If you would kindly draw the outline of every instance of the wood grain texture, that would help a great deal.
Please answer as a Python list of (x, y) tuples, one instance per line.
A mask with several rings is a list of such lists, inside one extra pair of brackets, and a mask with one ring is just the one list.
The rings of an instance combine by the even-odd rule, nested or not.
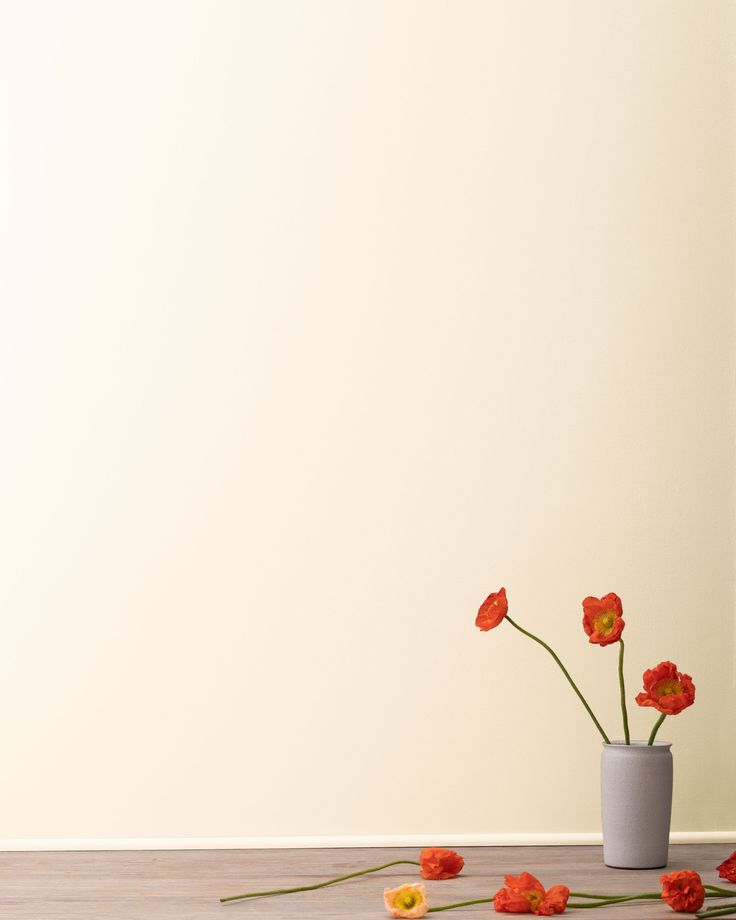
[[(379, 873), (313, 892), (221, 905), (218, 897), (245, 891), (306, 884), (396, 859), (417, 859), (417, 849), (365, 849), (81, 852), (0, 854), (0, 916), (5, 920), (237, 920), (302, 920), (316, 918), (351, 920), (377, 920), (386, 916), (382, 901), (383, 888), (419, 879), (412, 866), (397, 866)], [(529, 870), (548, 886), (562, 882), (574, 889), (615, 894), (658, 890), (660, 870), (614, 870), (603, 866), (600, 847), (502, 847), (462, 848), (467, 863), (463, 874), (455, 880), (426, 883), (432, 905), (492, 895), (502, 883), (504, 874)], [(668, 870), (695, 868), (706, 882), (719, 883), (714, 867), (731, 852), (733, 845), (672, 845)], [(662, 902), (619, 905), (576, 916), (601, 920), (642, 920), (675, 916)], [(492, 906), (483, 904), (438, 915), (454, 919), (488, 917)]]

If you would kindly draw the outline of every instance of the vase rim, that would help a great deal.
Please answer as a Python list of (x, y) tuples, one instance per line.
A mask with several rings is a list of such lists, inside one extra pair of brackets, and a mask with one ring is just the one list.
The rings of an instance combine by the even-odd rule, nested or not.
[(639, 750), (668, 749), (672, 746), (672, 742), (655, 740), (651, 745), (645, 740), (633, 740), (628, 744), (623, 740), (616, 740), (609, 742), (602, 742), (603, 749), (614, 748), (629, 748)]

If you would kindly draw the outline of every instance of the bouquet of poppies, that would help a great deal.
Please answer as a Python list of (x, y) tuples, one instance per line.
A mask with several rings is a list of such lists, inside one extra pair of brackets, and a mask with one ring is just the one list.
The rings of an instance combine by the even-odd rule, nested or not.
[[(603, 647), (618, 644), (618, 671), (624, 740), (627, 745), (631, 743), (628, 719), (624, 674), (624, 642), (622, 635), (625, 626), (621, 599), (613, 592), (600, 597), (587, 596), (582, 602), (583, 615), (582, 625), (590, 643)], [(634, 699), (640, 707), (652, 707), (660, 713), (649, 735), (648, 744), (652, 745), (659, 729), (667, 716), (677, 715), (694, 703), (695, 689), (691, 676), (682, 672), (671, 661), (664, 661), (645, 671), (643, 677), (643, 689)], [(611, 744), (610, 739), (584, 696), (555, 651), (542, 639), (520, 626), (508, 613), (509, 606), (505, 588), (501, 587), (497, 592), (492, 592), (481, 605), (476, 616), (476, 627), (485, 632), (495, 628), (505, 622), (541, 646), (548, 652), (559, 667), (606, 743)]]

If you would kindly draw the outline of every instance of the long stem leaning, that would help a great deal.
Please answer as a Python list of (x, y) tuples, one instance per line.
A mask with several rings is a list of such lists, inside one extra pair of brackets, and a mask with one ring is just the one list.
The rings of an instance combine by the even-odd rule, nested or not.
[(656, 735), (660, 727), (664, 721), (666, 717), (666, 713), (662, 713), (657, 721), (654, 725), (648, 740), (648, 745), (651, 746), (653, 745)]
[(376, 867), (358, 871), (325, 881), (310, 885), (248, 893), (220, 898), (221, 903), (252, 898), (294, 893), (319, 889), (356, 877), (376, 872), (389, 867), (402, 864), (421, 865), (415, 860), (396, 860)]
[(507, 614), (505, 620), (513, 626), (519, 631), (539, 644), (551, 655), (563, 673), (585, 708), (605, 742), (610, 745), (610, 740), (596, 717), (588, 703), (571, 676), (557, 655), (550, 646), (538, 637), (520, 626)]
[(618, 669), (620, 689), (620, 697), (623, 723), (625, 742), (628, 746), (630, 743), (630, 736), (626, 700), (624, 676), (623, 666), (624, 662), (624, 643), (623, 639), (619, 639), (620, 650), (619, 655)]

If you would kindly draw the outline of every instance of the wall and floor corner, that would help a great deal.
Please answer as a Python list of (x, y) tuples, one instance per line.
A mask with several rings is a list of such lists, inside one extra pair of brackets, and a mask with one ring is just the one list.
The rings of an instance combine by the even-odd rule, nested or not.
[[(669, 658), (695, 677), (697, 704), (665, 725), (676, 762), (674, 829), (681, 839), (733, 840), (736, 687), (734, 589), (734, 8), (727, 2), (270, 2), (70, 2), (6, 4), (0, 10), (0, 234), (0, 557), (2, 756), (0, 760), (0, 847), (108, 846), (426, 841), (584, 841), (598, 834), (598, 736), (548, 657), (508, 627), (481, 636), (472, 623), (484, 594), (505, 583), (515, 618), (555, 644), (613, 735), (619, 722), (615, 650), (588, 647), (580, 625), (582, 597), (616, 590), (625, 603), (629, 697), (645, 668)], [(648, 733), (652, 714), (632, 708), (634, 736)]]

